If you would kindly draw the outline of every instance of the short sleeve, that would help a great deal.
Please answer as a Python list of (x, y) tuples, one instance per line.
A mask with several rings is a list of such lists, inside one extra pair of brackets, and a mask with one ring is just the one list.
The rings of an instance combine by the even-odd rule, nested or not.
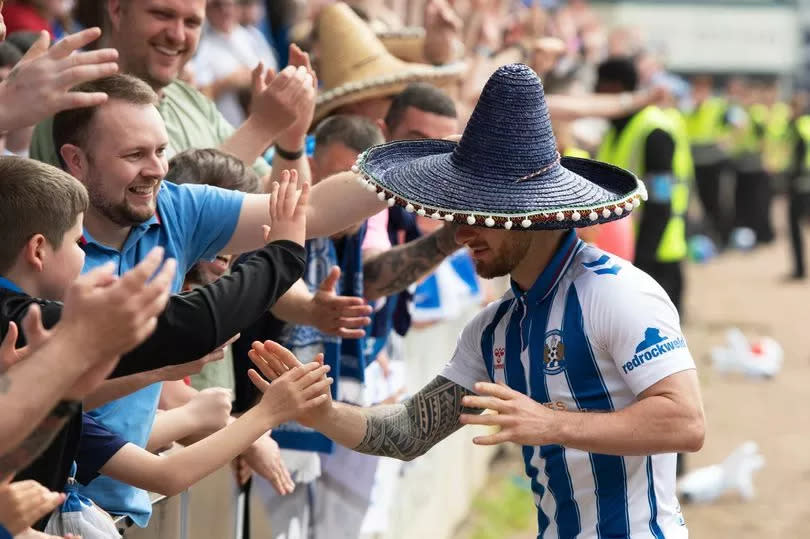
[(174, 201), (176, 214), (181, 223), (188, 242), (189, 254), (188, 260), (193, 263), (199, 260), (210, 260), (223, 250), (230, 241), (238, 223), (244, 197), (244, 193), (219, 188), (207, 185), (184, 184), (174, 187)]
[(367, 225), (366, 232), (362, 246), (362, 251), (365, 252), (371, 250), (381, 252), (391, 249), (391, 242), (388, 233), (388, 210), (386, 209), (367, 219)]
[(482, 353), (481, 340), (484, 315), (490, 311), (487, 309), (481, 313), (466, 326), (458, 338), (456, 348), (451, 359), (441, 372), (441, 376), (473, 392), (474, 384), (478, 382), (487, 382), (491, 381)]
[(87, 485), (100, 474), (100, 470), (127, 442), (123, 439), (96, 421), (92, 417), (85, 413), (82, 418), (82, 433), (76, 459), (77, 469), (76, 480), (83, 485)]
[(662, 288), (651, 278), (636, 268), (625, 268), (634, 274), (630, 282), (621, 282), (616, 286), (602, 287), (597, 291), (592, 289), (584, 295), (589, 308), (583, 305), (583, 313), (591, 313), (586, 322), (593, 345), (612, 358), (620, 376), (636, 396), (666, 377), (681, 371), (695, 368), (695, 364), (682, 331), (677, 310)]

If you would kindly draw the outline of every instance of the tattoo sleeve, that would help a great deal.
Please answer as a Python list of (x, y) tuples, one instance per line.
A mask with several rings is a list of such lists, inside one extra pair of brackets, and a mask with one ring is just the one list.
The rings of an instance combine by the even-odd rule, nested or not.
[(400, 292), (430, 272), (450, 254), (459, 248), (454, 239), (455, 231), (455, 226), (446, 225), (437, 231), (428, 235), (380, 254), (365, 263), (363, 267), (364, 277), (364, 287), (366, 298), (373, 299), (386, 296)]
[(408, 460), (421, 456), (436, 444), (460, 428), (459, 416), (463, 413), (482, 413), (480, 409), (464, 408), (461, 404), (462, 397), (474, 394), (461, 386), (443, 377), (438, 376), (414, 396), (401, 404), (375, 407), (366, 410), (367, 429), (363, 440), (354, 450), (359, 452)]

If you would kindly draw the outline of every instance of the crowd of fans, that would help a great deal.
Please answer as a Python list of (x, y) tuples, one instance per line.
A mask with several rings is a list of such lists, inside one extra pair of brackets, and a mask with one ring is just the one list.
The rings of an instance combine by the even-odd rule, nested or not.
[[(174, 495), (230, 462), (240, 486), (251, 482), (262, 498), (273, 536), (361, 537), (371, 505), (384, 510), (397, 489), (371, 497), (378, 457), (362, 456), (368, 481), (342, 473), (348, 452), (295, 420), (331, 392), (339, 400), (365, 405), (402, 399), (406, 363), (402, 340), (409, 330), (458, 315), (492, 299), (492, 284), (479, 281), (451, 223), (378, 200), (353, 181), (352, 165), (369, 147), (399, 140), (452, 137), (462, 132), (487, 78), (498, 66), (519, 61), (532, 67), (544, 82), (560, 155), (592, 157), (632, 170), (647, 182), (650, 198), (635, 225), (628, 219), (597, 227), (585, 238), (647, 270), (680, 307), (691, 236), (700, 232), (720, 247), (738, 245), (749, 233), (754, 244), (773, 240), (769, 201), (780, 189), (788, 193), (796, 278), (805, 277), (800, 222), (805, 214), (810, 123), (801, 94), (787, 105), (772, 82), (731, 78), (722, 89), (706, 74), (687, 81), (667, 72), (664, 58), (633, 28), (608, 29), (583, 0), (543, 8), (533, 1), (469, 0), (311, 2), (240, 0), (7, 0), (0, 56), (0, 124), (4, 156), (0, 158), (0, 383), (0, 537), (67, 537), (65, 487), (94, 503), (91, 510), (126, 516), (146, 528), (152, 511), (148, 491)], [(282, 343), (305, 364), (270, 384), (250, 366), (272, 342)], [(689, 208), (690, 190), (697, 193), (702, 213)], [(397, 481), (389, 472), (377, 480)]]

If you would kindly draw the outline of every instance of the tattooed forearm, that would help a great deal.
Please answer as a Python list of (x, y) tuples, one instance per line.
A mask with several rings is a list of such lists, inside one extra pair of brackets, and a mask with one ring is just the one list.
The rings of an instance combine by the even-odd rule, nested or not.
[(363, 441), (354, 449), (359, 452), (408, 460), (421, 456), (437, 443), (460, 428), (459, 416), (463, 413), (481, 413), (481, 410), (464, 408), (461, 404), (463, 396), (473, 394), (463, 387), (440, 376), (431, 382), (415, 395), (402, 404), (375, 407), (365, 411), (367, 427)]
[(446, 225), (440, 229), (428, 235), (380, 254), (364, 263), (363, 269), (364, 277), (364, 291), (367, 299), (372, 300), (400, 292), (429, 273), (449, 255), (460, 247), (455, 241), (455, 227), (451, 225)]
[(13, 475), (33, 462), (50, 444), (66, 423), (67, 417), (57, 417), (49, 414), (20, 445), (0, 457), (0, 481)]

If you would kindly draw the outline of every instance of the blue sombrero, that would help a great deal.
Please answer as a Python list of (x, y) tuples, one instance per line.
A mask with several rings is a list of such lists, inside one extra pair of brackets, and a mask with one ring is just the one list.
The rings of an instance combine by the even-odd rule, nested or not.
[(533, 70), (521, 63), (500, 67), (488, 81), (459, 143), (442, 140), (399, 141), (374, 147), (361, 154), (353, 169), (367, 188), (391, 206), (398, 204), (420, 215), (455, 223), (510, 229), (555, 229), (587, 226), (616, 220), (625, 216), (647, 198), (644, 186), (632, 173), (611, 165), (587, 159), (559, 157), (541, 82)]

